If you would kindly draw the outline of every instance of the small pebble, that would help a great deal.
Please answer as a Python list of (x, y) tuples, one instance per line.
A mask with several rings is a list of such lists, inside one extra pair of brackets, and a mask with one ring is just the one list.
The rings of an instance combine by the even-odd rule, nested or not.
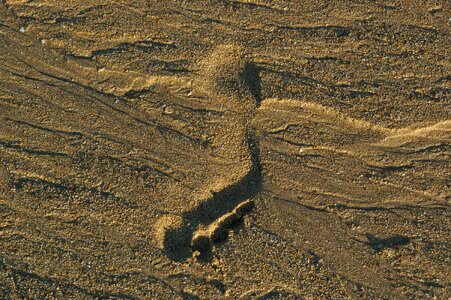
[(167, 107), (167, 106), (163, 108), (163, 113), (168, 114), (173, 114), (174, 112), (173, 108), (169, 107)]
[(25, 32), (25, 30), (24, 26), (21, 26), (19, 29), (20, 32), (23, 33)]

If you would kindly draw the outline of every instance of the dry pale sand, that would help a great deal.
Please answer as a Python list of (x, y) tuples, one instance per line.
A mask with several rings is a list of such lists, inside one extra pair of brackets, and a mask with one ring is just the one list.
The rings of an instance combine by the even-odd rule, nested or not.
[(450, 210), (451, 72), (450, 5), (449, 1), (209, 0), (202, 1), (112, 0), (0, 0), (0, 299), (448, 299), (450, 295)]

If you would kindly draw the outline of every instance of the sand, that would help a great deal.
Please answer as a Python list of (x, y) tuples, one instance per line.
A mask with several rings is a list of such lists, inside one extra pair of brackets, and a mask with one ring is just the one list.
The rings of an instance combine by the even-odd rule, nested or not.
[(36, 1), (2, 0), (0, 10), (0, 299), (446, 299), (450, 297), (450, 150), (451, 134), (449, 2), (445, 1), (290, 1), (279, 0), (201, 1)]

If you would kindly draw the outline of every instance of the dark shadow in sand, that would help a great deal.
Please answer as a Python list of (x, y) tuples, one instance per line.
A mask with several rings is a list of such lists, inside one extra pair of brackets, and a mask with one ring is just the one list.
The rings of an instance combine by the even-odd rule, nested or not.
[[(253, 134), (249, 134), (247, 139), (252, 161), (252, 165), (250, 170), (242, 179), (235, 183), (216, 193), (209, 199), (203, 202), (192, 210), (182, 215), (188, 225), (181, 229), (168, 233), (165, 244), (166, 246), (165, 250), (168, 256), (173, 259), (179, 261), (185, 260), (192, 255), (191, 242), (192, 238), (195, 231), (199, 225), (206, 225), (210, 224), (225, 214), (230, 212), (240, 203), (255, 196), (260, 192), (262, 184), (261, 168), (260, 163), (258, 142)], [(211, 242), (206, 241), (202, 249), (195, 249), (201, 251), (201, 259), (206, 260), (211, 256)], [(239, 225), (240, 218), (233, 226)], [(213, 242), (221, 242), (227, 238), (226, 235), (222, 240)]]

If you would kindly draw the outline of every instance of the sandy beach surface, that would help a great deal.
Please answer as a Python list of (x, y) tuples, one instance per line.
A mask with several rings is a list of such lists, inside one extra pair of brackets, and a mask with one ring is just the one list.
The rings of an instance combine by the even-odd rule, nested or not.
[(402, 0), (398, 1), (260, 0), (123, 0), (0, 0), (0, 299), (450, 299), (450, 283), (451, 81), (451, 6), (449, 1)]

